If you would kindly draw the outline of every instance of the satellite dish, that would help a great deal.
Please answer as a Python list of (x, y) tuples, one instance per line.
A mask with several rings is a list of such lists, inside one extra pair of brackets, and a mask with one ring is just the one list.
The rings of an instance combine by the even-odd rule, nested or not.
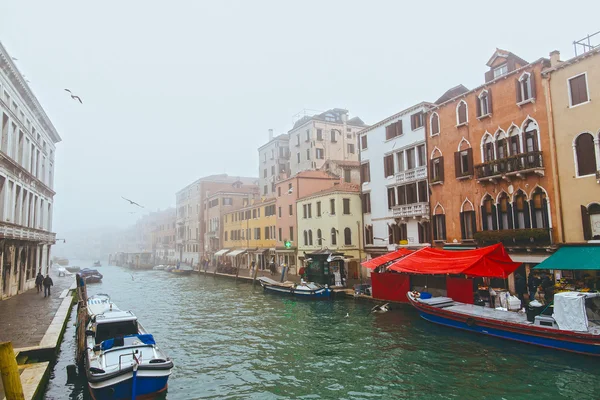
[(508, 186), (508, 193), (512, 195), (514, 191), (514, 188), (512, 184)]

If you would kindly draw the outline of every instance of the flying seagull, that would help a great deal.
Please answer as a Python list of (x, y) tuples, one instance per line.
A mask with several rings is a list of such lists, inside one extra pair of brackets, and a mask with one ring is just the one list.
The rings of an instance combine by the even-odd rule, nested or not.
[(83, 103), (80, 97), (76, 95), (75, 95), (70, 91), (72, 90), (66, 89), (63, 90), (68, 91), (66, 92), (70, 93), (72, 99), (77, 100), (82, 104)]
[(132, 205), (135, 205), (141, 208), (145, 208), (143, 206), (133, 201), (122, 196), (123, 199), (127, 201)]
[(11, 60), (18, 61), (18, 58), (14, 57), (10, 57), (13, 59)]

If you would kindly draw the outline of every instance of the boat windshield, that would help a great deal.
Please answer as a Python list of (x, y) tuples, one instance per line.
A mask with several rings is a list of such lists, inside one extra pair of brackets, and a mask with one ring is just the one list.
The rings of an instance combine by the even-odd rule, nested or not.
[(138, 330), (137, 321), (133, 320), (128, 321), (112, 322), (111, 323), (99, 324), (97, 326), (95, 339), (95, 343), (98, 344), (105, 340), (110, 339), (117, 337), (121, 337), (138, 334)]

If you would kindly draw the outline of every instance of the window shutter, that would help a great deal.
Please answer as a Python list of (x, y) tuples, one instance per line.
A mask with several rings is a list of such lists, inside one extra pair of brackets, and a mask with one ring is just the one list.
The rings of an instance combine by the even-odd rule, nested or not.
[(458, 151), (454, 153), (455, 165), (455, 175), (457, 178), (462, 176), (461, 172), (461, 168), (460, 151)]
[(399, 136), (403, 134), (403, 129), (402, 122), (401, 120), (395, 123), (396, 131), (396, 135), (394, 136)]
[(494, 74), (493, 70), (492, 70), (485, 72), (485, 81), (486, 83), (493, 80), (494, 78)]
[(388, 209), (391, 209), (395, 204), (395, 195), (394, 188), (388, 188), (387, 194), (388, 196)]
[(586, 80), (586, 75), (580, 75), (577, 79), (576, 77), (580, 99), (580, 103), (582, 103), (588, 101), (587, 87)]
[(508, 227), (503, 227), (503, 229), (514, 229), (513, 211), (512, 204), (510, 203), (507, 204), (507, 209)]
[(412, 115), (411, 116), (411, 130), (414, 130), (416, 127), (415, 119), (416, 115), (414, 114)]
[(544, 226), (538, 228), (544, 228), (549, 229), (550, 227), (549, 222), (548, 205), (547, 200), (545, 197), (542, 201), (542, 218)]
[(470, 212), (472, 216), (471, 220), (473, 236), (477, 231), (476, 220), (476, 215), (475, 211), (470, 211), (469, 214)]
[(461, 238), (465, 238), (466, 237), (466, 233), (464, 217), (464, 212), (460, 212), (460, 216), (461, 234)]
[(476, 113), (477, 117), (481, 117), (482, 116), (481, 101), (481, 100), (478, 96), (476, 99)]
[(517, 79), (515, 79), (516, 93), (516, 101), (517, 103), (521, 103), (522, 99), (521, 92), (521, 88), (520, 81)]
[(591, 222), (589, 214), (587, 207), (581, 205), (581, 211), (582, 223), (584, 240), (591, 240), (592, 238)]
[(439, 167), (440, 175), (440, 181), (444, 182), (444, 161), (443, 156), (440, 156), (439, 159), (440, 160), (439, 163), (440, 169)]
[(496, 205), (492, 205), (492, 225), (493, 223), (492, 229), (494, 230), (498, 230), (498, 218), (497, 209)]
[(390, 138), (392, 137), (391, 133), (393, 126), (393, 124), (391, 125), (386, 126), (386, 140), (392, 139)]
[(467, 173), (468, 175), (472, 175), (474, 174), (473, 169), (474, 169), (473, 162), (473, 153), (472, 148), (468, 148), (467, 150), (468, 166)]
[[(531, 219), (530, 207), (533, 205), (533, 200), (529, 201), (531, 202), (524, 202), (525, 226), (526, 229), (532, 228)], [(535, 226), (535, 221), (534, 224)]]
[(445, 216), (443, 213), (441, 216), (442, 226), (442, 230), (443, 230), (441, 234), (441, 238), (442, 240), (446, 240), (446, 225)]
[(535, 73), (536, 72), (532, 71), (529, 78), (530, 80), (530, 85), (531, 89), (530, 98), (534, 99), (537, 97), (536, 94), (536, 86)]
[(514, 58), (510, 57), (508, 58), (507, 59), (507, 72), (509, 73), (515, 70), (516, 68), (516, 63)]
[(488, 113), (491, 114), (492, 114), (493, 110), (492, 103), (492, 94), (491, 90), (488, 89), (487, 97), (488, 109)]
[(485, 209), (485, 205), (482, 205), (481, 208), (482, 227), (483, 231), (488, 230), (487, 215), (487, 213)]

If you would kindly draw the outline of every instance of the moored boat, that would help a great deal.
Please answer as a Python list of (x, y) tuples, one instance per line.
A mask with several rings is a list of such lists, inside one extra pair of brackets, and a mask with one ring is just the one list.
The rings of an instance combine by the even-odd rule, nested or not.
[(296, 284), (292, 282), (285, 282), (281, 283), (267, 277), (260, 277), (258, 280), (265, 291), (296, 296), (306, 298), (327, 298), (331, 297), (332, 291), (326, 284), (325, 286), (312, 282), (306, 282), (302, 280), (300, 284)]
[(103, 275), (96, 270), (94, 269), (84, 268), (79, 271), (80, 276), (84, 279), (86, 283), (97, 283), (101, 281), (103, 277)]
[(164, 270), (168, 267), (165, 265), (158, 265), (153, 267), (153, 270)]
[(164, 269), (167, 272), (178, 275), (189, 275), (194, 271), (190, 269), (185, 269), (174, 267), (171, 266)]
[(84, 364), (90, 392), (95, 400), (112, 399), (126, 399), (150, 397), (166, 390), (169, 377), (174, 364), (156, 344), (153, 336), (144, 329), (132, 312), (119, 310), (106, 294), (98, 294), (90, 297), (87, 302), (88, 306), (89, 322), (86, 331), (87, 350)]
[(78, 266), (66, 266), (68, 267), (63, 267), (68, 271), (74, 273), (79, 272), (81, 268)]
[[(457, 302), (447, 297), (436, 297), (421, 299), (417, 292), (408, 292), (408, 301), (419, 311), (421, 317), (426, 320), (441, 325), (510, 340), (561, 350), (595, 356), (600, 356), (600, 321), (594, 311), (586, 311), (586, 304), (596, 303), (590, 309), (597, 310), (600, 303), (600, 294), (572, 292), (557, 293), (554, 298), (554, 311), (552, 316), (542, 315), (535, 316), (534, 321), (530, 322), (525, 314)], [(589, 319), (588, 315), (594, 315), (593, 319)]]
[(95, 267), (101, 267), (102, 265), (100, 261), (98, 260), (94, 262), (93, 265)]

